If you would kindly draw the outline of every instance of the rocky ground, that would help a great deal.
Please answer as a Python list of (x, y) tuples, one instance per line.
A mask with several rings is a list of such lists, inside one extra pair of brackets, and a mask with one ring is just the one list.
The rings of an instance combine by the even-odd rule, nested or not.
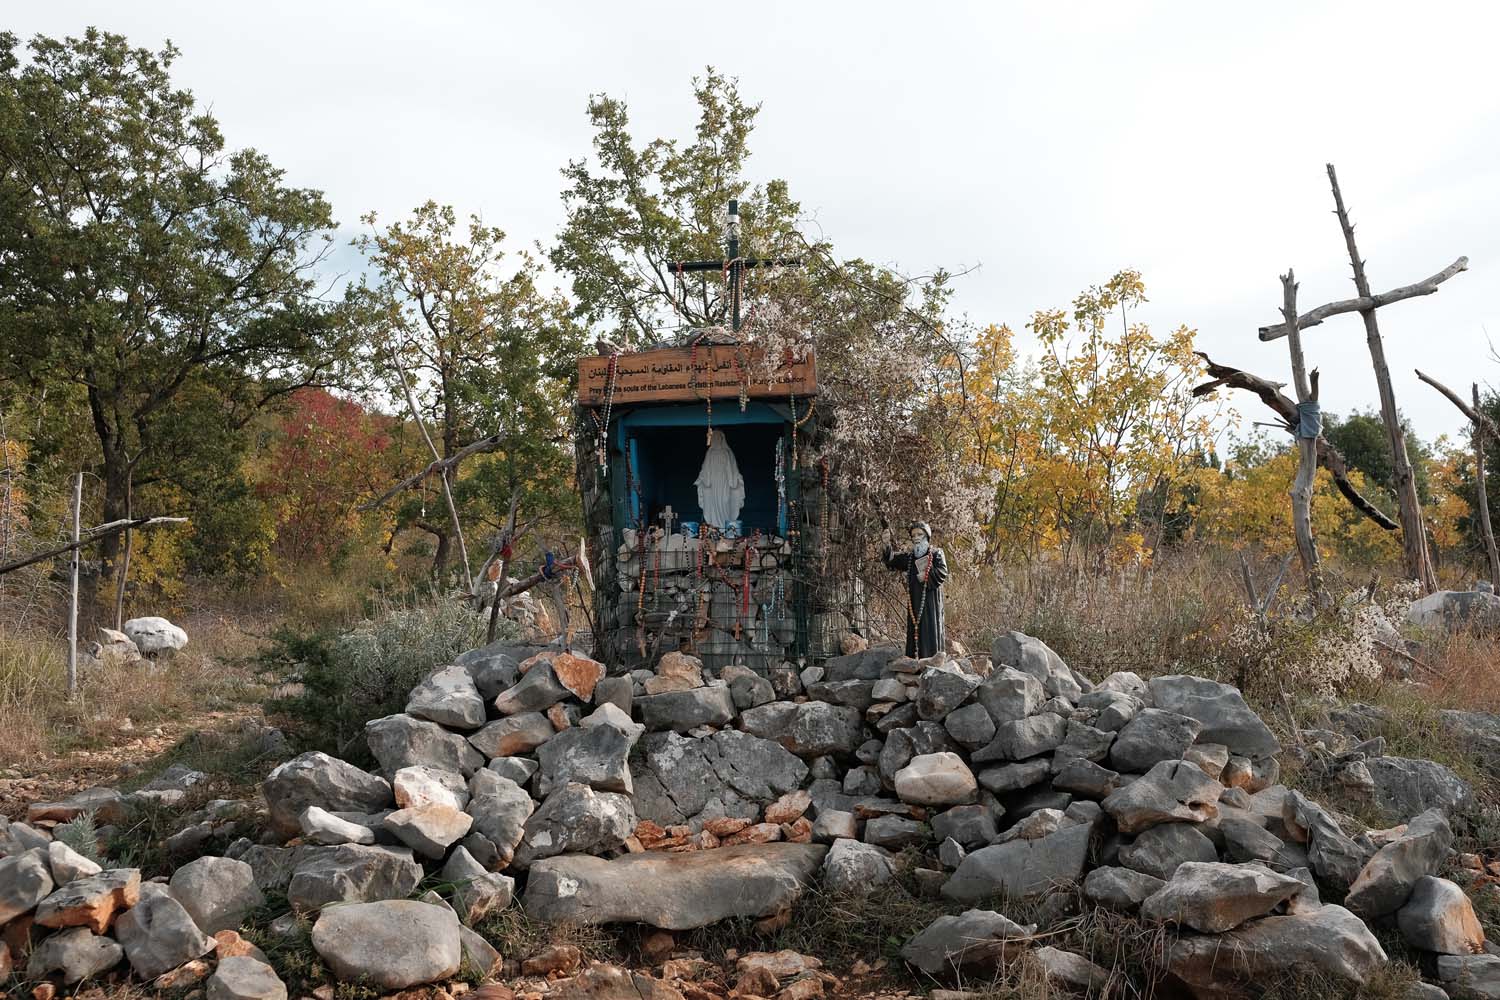
[[(400, 713), (367, 724), (371, 771), (320, 753), (301, 754), (271, 769), (254, 798), (199, 800), (206, 774), (179, 765), (131, 793), (101, 786), (32, 804), (0, 833), (0, 983), (38, 1000), (99, 987), (217, 998), (407, 996), (716, 998), (950, 994), (1239, 997), (1251, 994), (1500, 997), (1500, 950), (1486, 935), (1500, 911), (1500, 827), (1472, 785), (1440, 762), (1388, 753), (1382, 709), (1343, 705), (1281, 740), (1233, 687), (1198, 676), (1084, 678), (1038, 639), (1010, 632), (985, 656), (942, 656), (918, 663), (888, 648), (860, 650), (817, 666), (759, 674), (734, 666), (711, 678), (693, 657), (669, 653), (655, 670), (609, 678), (600, 663), (556, 649), (502, 644), (472, 651), (421, 681)], [(151, 861), (134, 867), (91, 857), (128, 816), (178, 805)], [(1443, 718), (1482, 758), (1500, 749), (1500, 719), (1460, 712)], [(250, 724), (240, 734), (258, 757), (277, 757), (280, 733)], [(79, 816), (107, 827), (78, 840)]]

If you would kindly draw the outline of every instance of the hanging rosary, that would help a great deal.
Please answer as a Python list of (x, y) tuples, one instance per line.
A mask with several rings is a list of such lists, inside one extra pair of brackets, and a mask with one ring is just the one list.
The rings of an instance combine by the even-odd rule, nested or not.
[(613, 397), (615, 389), (620, 352), (616, 351), (610, 355), (606, 377), (605, 395), (602, 420), (599, 413), (592, 410), (590, 412), (595, 424), (599, 440), (597, 447), (598, 462), (604, 476), (608, 476), (608, 460), (607, 433), (611, 414)]

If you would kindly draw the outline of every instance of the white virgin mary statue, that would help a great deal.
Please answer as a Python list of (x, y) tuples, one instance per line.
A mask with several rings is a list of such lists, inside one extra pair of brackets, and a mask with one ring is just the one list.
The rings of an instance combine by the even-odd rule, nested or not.
[(721, 529), (729, 522), (738, 519), (744, 502), (745, 494), (744, 482), (735, 456), (723, 432), (715, 429), (698, 477), (695, 482), (699, 504), (702, 510), (704, 523)]

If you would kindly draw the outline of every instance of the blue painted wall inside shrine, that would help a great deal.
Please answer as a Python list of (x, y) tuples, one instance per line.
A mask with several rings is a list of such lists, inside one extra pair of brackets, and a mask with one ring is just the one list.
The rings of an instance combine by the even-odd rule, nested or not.
[[(740, 516), (746, 535), (756, 530), (786, 536), (788, 525), (787, 503), (779, 502), (776, 478), (776, 444), (781, 441), (786, 462), (790, 464), (792, 441), (792, 408), (778, 403), (750, 402), (742, 413), (735, 400), (716, 401), (711, 421), (703, 404), (643, 406), (619, 415), (613, 424), (611, 477), (616, 484), (630, 483), (631, 489), (614, 492), (614, 524), (616, 529), (659, 524), (658, 515), (669, 504), (680, 522), (702, 520), (695, 484), (707, 450), (709, 427), (723, 431), (745, 481), (745, 502)], [(787, 476), (786, 501), (794, 504), (799, 498), (795, 477)]]

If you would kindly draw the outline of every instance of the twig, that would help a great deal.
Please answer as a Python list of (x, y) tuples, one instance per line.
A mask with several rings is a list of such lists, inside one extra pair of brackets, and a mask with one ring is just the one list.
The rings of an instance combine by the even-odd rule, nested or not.
[(187, 523), (188, 517), (145, 517), (147, 518), (125, 519), (107, 523), (85, 530), (78, 541), (36, 553), (0, 566), (0, 575), (28, 566), (77, 549), (114, 534), (130, 529), (144, 529), (170, 524)]
[(457, 467), (460, 462), (474, 454), (495, 452), (502, 447), (501, 433), (496, 434), (472, 443), (460, 449), (448, 458), (434, 461), (420, 471), (396, 484), (379, 497), (359, 505), (356, 509), (361, 512), (368, 512), (381, 506), (399, 493), (418, 484), (427, 477), (439, 472), (444, 473)]

